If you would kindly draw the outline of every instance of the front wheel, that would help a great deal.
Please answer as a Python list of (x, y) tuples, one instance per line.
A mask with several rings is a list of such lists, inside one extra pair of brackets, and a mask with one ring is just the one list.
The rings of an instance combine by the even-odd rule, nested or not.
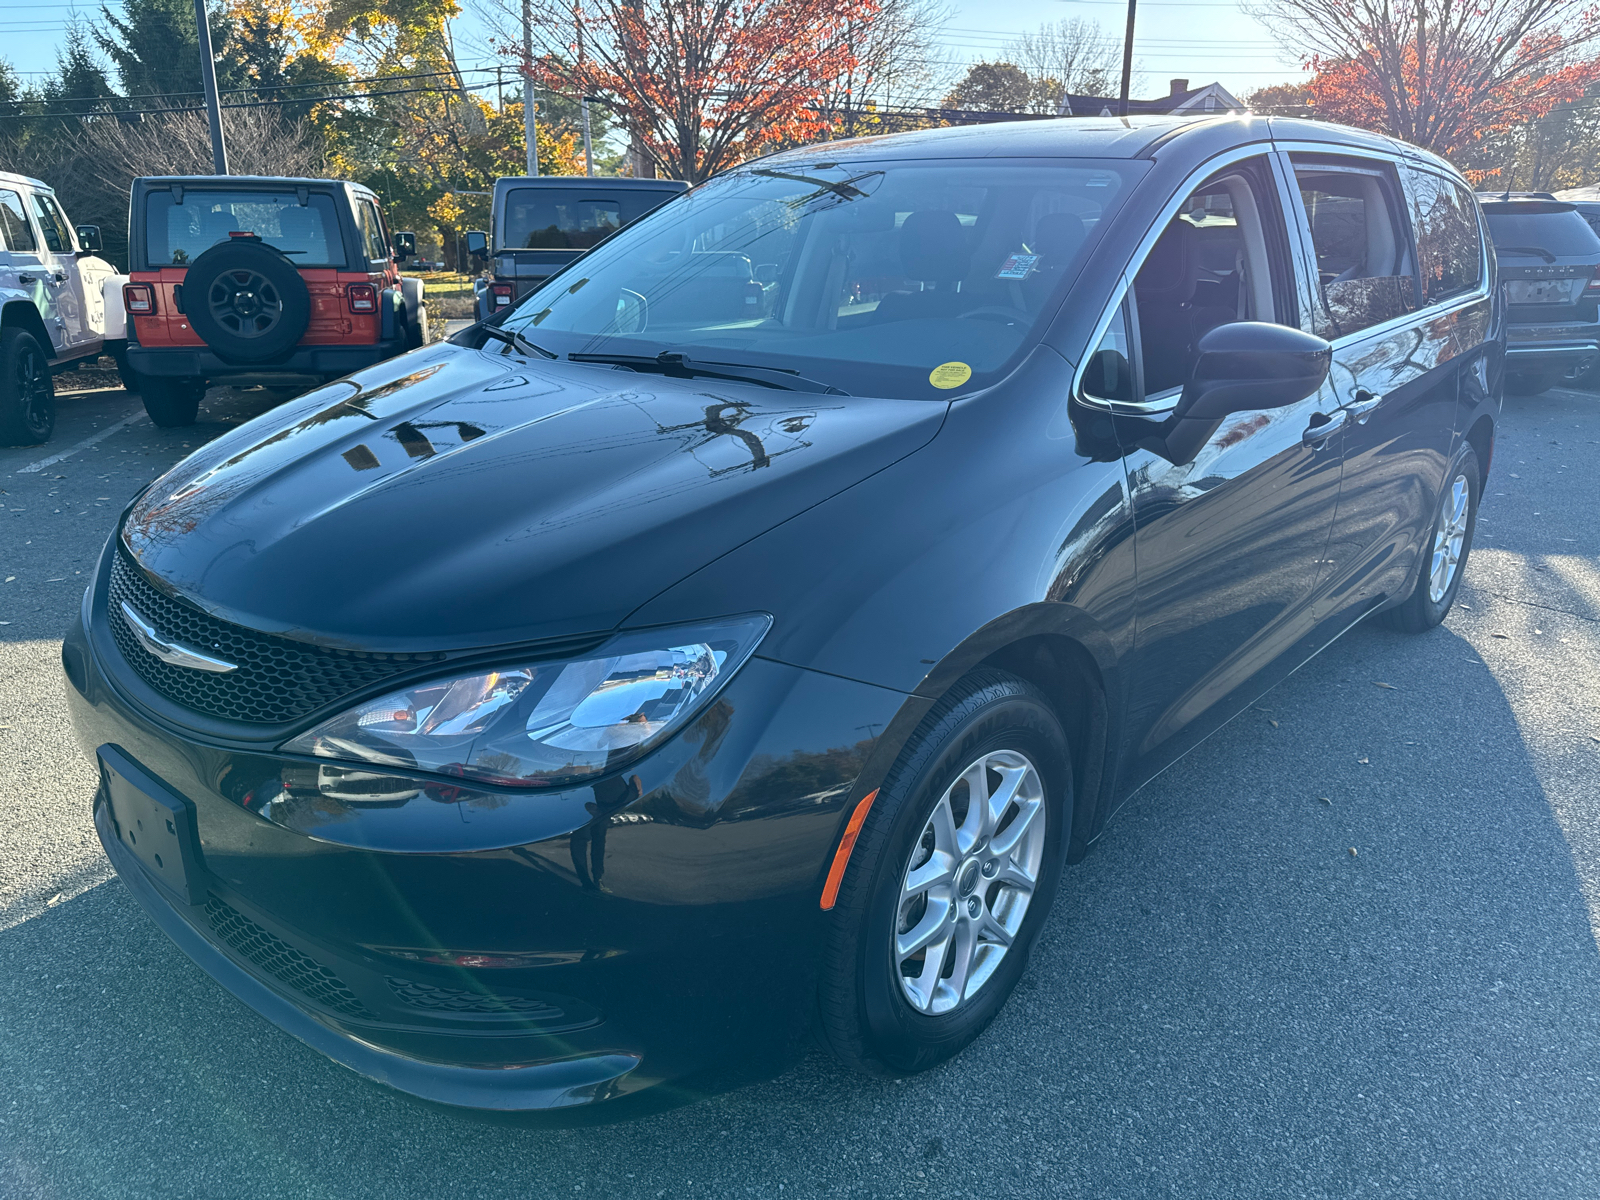
[(205, 380), (196, 378), (179, 377), (138, 376), (138, 390), (152, 423), (159, 427), (172, 428), (193, 424), (197, 418), (198, 408), (205, 391)]
[(863, 825), (831, 915), (819, 987), (819, 1025), (824, 1041), (841, 1060), (868, 1073), (894, 1075), (924, 1071), (954, 1056), (980, 1035), (997, 1014), (1022, 975), (1059, 883), (1073, 807), (1067, 741), (1053, 710), (1032, 684), (995, 670), (970, 675), (929, 713), (880, 789)]
[(53, 378), (45, 352), (36, 338), (21, 328), (0, 330), (0, 445), (29, 446), (45, 443), (53, 432), (55, 416)]
[(1425, 543), (1412, 591), (1402, 603), (1379, 614), (1379, 621), (1402, 632), (1422, 633), (1440, 624), (1456, 600), (1473, 537), (1480, 494), (1480, 472), (1475, 452), (1470, 445), (1463, 445), (1446, 475), (1429, 540)]

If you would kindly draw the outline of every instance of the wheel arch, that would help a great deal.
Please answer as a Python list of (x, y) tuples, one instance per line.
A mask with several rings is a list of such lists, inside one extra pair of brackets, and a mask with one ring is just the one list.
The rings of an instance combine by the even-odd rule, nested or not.
[(47, 358), (54, 362), (55, 349), (36, 306), (28, 300), (10, 300), (0, 307), (0, 330), (19, 328), (31, 334), (39, 343)]
[(909, 696), (877, 742), (856, 783), (845, 812), (884, 780), (930, 709), (971, 672), (984, 666), (1000, 669), (1024, 679), (1043, 692), (1061, 722), (1073, 754), (1074, 815), (1067, 861), (1080, 862), (1103, 822), (1115, 784), (1115, 765), (1121, 690), (1114, 642), (1099, 622), (1083, 610), (1060, 602), (1039, 602), (1011, 611), (969, 636), (930, 669), (922, 684)]

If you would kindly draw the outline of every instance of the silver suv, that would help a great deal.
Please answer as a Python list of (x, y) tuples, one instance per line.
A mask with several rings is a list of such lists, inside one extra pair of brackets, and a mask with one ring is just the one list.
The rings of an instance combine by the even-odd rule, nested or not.
[(0, 172), (0, 445), (32, 445), (46, 442), (54, 429), (54, 375), (106, 354), (118, 360), (127, 335), (120, 288), (125, 278), (96, 254), (102, 248), (98, 226), (71, 227), (52, 189), (35, 178)]

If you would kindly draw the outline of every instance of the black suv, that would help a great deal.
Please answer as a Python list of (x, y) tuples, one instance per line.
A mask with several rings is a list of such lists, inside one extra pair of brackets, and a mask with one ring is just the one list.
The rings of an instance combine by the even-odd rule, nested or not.
[(1496, 249), (1508, 303), (1506, 391), (1526, 395), (1541, 393), (1565, 378), (1584, 374), (1600, 356), (1600, 237), (1573, 204), (1559, 200), (1498, 195), (1480, 197)]

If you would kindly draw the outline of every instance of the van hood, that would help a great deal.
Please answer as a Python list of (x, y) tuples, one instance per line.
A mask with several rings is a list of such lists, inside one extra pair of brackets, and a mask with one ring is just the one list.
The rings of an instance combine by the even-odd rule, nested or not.
[(935, 435), (948, 409), (944, 404), (791, 392), (720, 381), (681, 380), (579, 364), (537, 362), (448, 344), (403, 356), (318, 389), (217, 438), (157, 481), (135, 502), (122, 528), (122, 543), (157, 584), (227, 621), (330, 645), (377, 651), (467, 649), (608, 630), (653, 596), (731, 549), (918, 449)]

